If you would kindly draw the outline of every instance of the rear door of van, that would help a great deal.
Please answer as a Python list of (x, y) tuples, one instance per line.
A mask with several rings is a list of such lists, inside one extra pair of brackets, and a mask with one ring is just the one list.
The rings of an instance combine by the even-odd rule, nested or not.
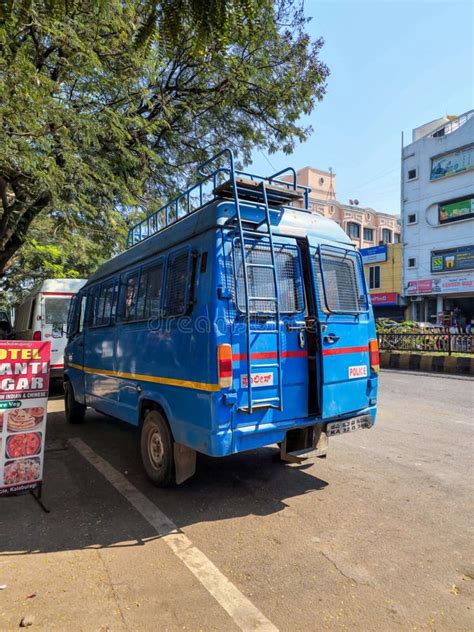
[[(305, 328), (305, 317), (307, 310), (304, 289), (301, 254), (294, 238), (274, 237), (274, 248), (276, 260), (280, 311), (280, 323), (276, 322), (274, 301), (270, 300), (275, 294), (269, 239), (246, 240), (248, 272), (250, 318), (250, 358), (247, 347), (246, 313), (244, 279), (240, 241), (237, 236), (227, 242), (228, 276), (231, 280), (233, 309), (229, 313), (232, 331), (234, 387), (237, 397), (237, 412), (234, 416), (233, 427), (240, 427), (267, 419), (275, 422), (308, 417), (308, 349)], [(249, 413), (248, 367), (250, 361), (252, 414)], [(278, 360), (276, 328), (278, 328), (281, 342), (280, 363)], [(278, 385), (281, 379), (281, 391)]]
[(372, 312), (368, 299), (361, 257), (355, 249), (329, 245), (311, 245), (310, 250), (314, 286), (316, 291), (317, 317), (316, 326), (319, 330), (319, 337), (320, 393), (320, 407), (322, 419), (327, 419), (362, 410), (375, 403), (377, 382), (376, 375), (371, 373), (369, 346), (369, 342), (376, 339), (375, 329)]
[(74, 293), (64, 292), (43, 292), (40, 296), (41, 323), (42, 339), (51, 341), (51, 369), (64, 369), (64, 351), (66, 344), (66, 334), (68, 315), (70, 302)]

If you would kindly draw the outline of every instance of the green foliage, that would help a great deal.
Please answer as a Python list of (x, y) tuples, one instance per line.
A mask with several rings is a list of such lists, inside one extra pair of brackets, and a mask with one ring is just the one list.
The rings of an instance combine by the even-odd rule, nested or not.
[(234, 149), (243, 163), (249, 160), (253, 147), (291, 152), (296, 141), (306, 139), (311, 130), (297, 123), (302, 114), (308, 114), (324, 93), (328, 70), (318, 57), (322, 41), (310, 41), (300, 3), (295, 0), (79, 0), (31, 0), (0, 3), (0, 214), (0, 276), (16, 265), (18, 251), (26, 242), (24, 256), (52, 272), (68, 268), (68, 255), (57, 257), (56, 242), (44, 241), (40, 234), (30, 235), (35, 217), (49, 218), (54, 225), (74, 227), (76, 238), (89, 239), (92, 233), (100, 244), (123, 234), (129, 214), (154, 211), (159, 202), (187, 184), (196, 165), (226, 145)]
[(74, 225), (61, 219), (52, 217), (51, 214), (42, 213), (31, 225), (27, 242), (15, 254), (1, 282), (0, 303), (0, 310), (18, 304), (32, 288), (46, 278), (88, 278), (95, 269), (116, 252), (120, 224), (116, 222), (114, 231), (103, 232), (96, 227)]
[(418, 322), (406, 320), (401, 322), (394, 321), (388, 318), (381, 318), (376, 320), (376, 325), (377, 333), (429, 333), (430, 329), (420, 325)]

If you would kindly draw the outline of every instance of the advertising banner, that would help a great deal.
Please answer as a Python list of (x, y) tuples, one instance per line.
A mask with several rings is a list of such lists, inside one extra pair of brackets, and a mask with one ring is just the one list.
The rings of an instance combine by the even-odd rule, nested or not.
[(457, 293), (470, 292), (474, 291), (474, 276), (470, 277), (458, 277), (448, 276), (444, 278), (427, 279), (408, 281), (407, 294), (409, 295), (432, 294), (440, 294)]
[(360, 251), (364, 264), (383, 262), (387, 261), (387, 245), (382, 245), (378, 246), (360, 249)]
[(388, 306), (397, 306), (399, 303), (399, 297), (398, 293), (392, 292), (378, 293), (370, 293), (371, 300), (373, 306), (383, 305)]
[(0, 496), (20, 492), (33, 490), (40, 486), (42, 481), (49, 380), (50, 348), (51, 343), (42, 341), (0, 341)]
[(474, 145), (461, 149), (431, 159), (432, 161), (430, 180), (437, 180), (441, 178), (460, 173), (473, 169), (474, 169)]
[(431, 256), (431, 272), (440, 272), (460, 270), (467, 270), (474, 269), (474, 246), (465, 246), (446, 250), (432, 251)]
[(467, 199), (459, 200), (454, 202), (441, 204), (439, 206), (439, 222), (442, 224), (467, 218), (474, 215), (474, 198), (465, 198)]

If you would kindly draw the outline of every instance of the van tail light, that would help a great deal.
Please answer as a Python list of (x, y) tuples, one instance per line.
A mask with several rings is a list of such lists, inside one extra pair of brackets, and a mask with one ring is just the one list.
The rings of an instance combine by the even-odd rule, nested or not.
[(230, 344), (222, 344), (218, 346), (218, 383), (221, 388), (227, 388), (232, 386), (233, 373), (232, 362), (232, 348)]
[(369, 341), (369, 350), (370, 362), (371, 372), (378, 373), (380, 369), (380, 362), (379, 349), (378, 340), (374, 339)]
[(41, 341), (42, 338), (41, 331), (39, 330), (33, 332), (33, 338), (31, 338), (35, 341)]

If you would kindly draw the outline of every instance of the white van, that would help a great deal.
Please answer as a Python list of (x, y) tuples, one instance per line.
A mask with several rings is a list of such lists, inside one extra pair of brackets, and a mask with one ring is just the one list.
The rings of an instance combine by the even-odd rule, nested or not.
[(66, 328), (69, 306), (71, 299), (83, 286), (87, 281), (83, 279), (49, 279), (44, 281), (32, 291), (16, 309), (13, 330), (13, 338), (25, 340), (51, 340), (51, 378), (62, 377), (64, 366), (64, 349), (66, 342)]

